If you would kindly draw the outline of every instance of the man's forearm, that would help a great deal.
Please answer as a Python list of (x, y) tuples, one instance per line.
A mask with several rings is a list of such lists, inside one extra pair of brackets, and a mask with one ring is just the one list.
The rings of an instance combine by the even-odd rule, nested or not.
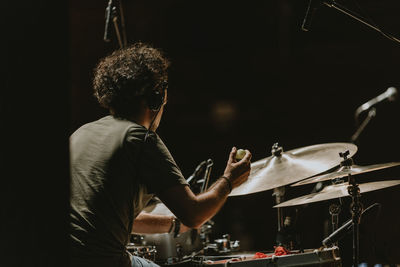
[(175, 214), (181, 219), (183, 223), (193, 228), (198, 228), (203, 224), (214, 216), (218, 212), (225, 202), (230, 191), (230, 187), (225, 179), (218, 179), (207, 191), (195, 196), (188, 186), (178, 186), (171, 188), (167, 191), (159, 195), (162, 200), (171, 210)]
[[(176, 230), (177, 224), (176, 220), (179, 220), (174, 216), (153, 214), (145, 212), (141, 212), (134, 220), (132, 229), (132, 233), (143, 234), (149, 234), (164, 233), (175, 232)], [(181, 223), (179, 227), (179, 233), (183, 233), (191, 229), (185, 225)]]
[(173, 224), (173, 216), (165, 215), (160, 215), (152, 214), (144, 212), (141, 212), (135, 219), (133, 223), (132, 232), (135, 233), (147, 234), (156, 233), (166, 233), (170, 231)]

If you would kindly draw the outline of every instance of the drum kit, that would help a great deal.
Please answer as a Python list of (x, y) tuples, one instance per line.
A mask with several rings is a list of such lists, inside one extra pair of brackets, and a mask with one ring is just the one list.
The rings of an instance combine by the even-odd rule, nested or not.
[[(278, 224), (278, 232), (285, 228), (284, 213), (284, 208), (347, 197), (352, 200), (349, 207), (352, 217), (346, 224), (338, 228), (338, 214), (341, 208), (331, 205), (329, 211), (332, 216), (332, 233), (328, 243), (325, 239), (321, 247), (314, 251), (293, 251), (288, 255), (268, 257), (261, 265), (254, 265), (255, 260), (251, 257), (245, 257), (238, 252), (240, 248), (239, 241), (231, 241), (229, 235), (224, 235), (223, 238), (210, 241), (209, 235), (212, 231), (213, 221), (207, 222), (200, 230), (193, 230), (175, 237), (169, 234), (159, 234), (136, 236), (136, 246), (149, 246), (149, 250), (156, 252), (149, 258), (163, 266), (181, 264), (187, 266), (204, 266), (217, 263), (221, 259), (232, 259), (231, 263), (240, 262), (242, 266), (271, 266), (271, 260), (275, 266), (296, 266), (296, 260), (304, 265), (304, 259), (313, 259), (321, 264), (322, 256), (332, 266), (341, 266), (336, 236), (342, 236), (340, 231), (351, 231), (353, 235), (353, 247), (352, 253), (354, 266), (358, 266), (359, 260), (359, 225), (364, 211), (361, 201), (361, 194), (399, 185), (400, 180), (389, 180), (359, 183), (360, 179), (355, 179), (365, 173), (398, 166), (400, 162), (393, 162), (363, 166), (355, 165), (352, 158), (357, 151), (357, 146), (350, 143), (327, 143), (304, 147), (286, 151), (277, 144), (272, 145), (271, 156), (252, 163), (251, 170), (248, 180), (231, 192), (229, 197), (247, 195), (268, 190), (273, 190), (273, 194), (276, 198), (276, 204)], [(188, 180), (192, 189), (198, 188), (198, 192), (206, 190), (213, 161), (209, 160), (201, 163), (194, 173)], [(325, 183), (322, 190), (285, 201), (285, 188), (296, 188), (303, 185)], [(172, 214), (159, 200), (146, 208), (147, 212), (158, 214)], [(204, 170), (203, 178), (199, 180), (194, 178)], [(276, 244), (284, 247), (288, 244)], [(199, 264), (198, 258), (202, 259)]]

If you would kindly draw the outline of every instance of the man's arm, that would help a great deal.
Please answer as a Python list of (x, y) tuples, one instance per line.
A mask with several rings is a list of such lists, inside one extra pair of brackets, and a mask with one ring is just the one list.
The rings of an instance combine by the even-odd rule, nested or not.
[(214, 216), (218, 212), (225, 202), (230, 192), (231, 187), (234, 188), (246, 181), (250, 172), (250, 167), (251, 153), (246, 150), (246, 156), (238, 162), (235, 159), (237, 149), (234, 147), (230, 153), (228, 162), (224, 174), (227, 179), (219, 179), (206, 191), (196, 196), (187, 185), (177, 185), (160, 192), (158, 195), (164, 204), (187, 226), (193, 228), (198, 228), (203, 224)]
[[(153, 214), (145, 212), (141, 212), (134, 220), (133, 225), (134, 233), (143, 234), (168, 233), (174, 230), (174, 220), (175, 216), (163, 215)], [(181, 223), (180, 229), (180, 233), (187, 232), (190, 228)]]

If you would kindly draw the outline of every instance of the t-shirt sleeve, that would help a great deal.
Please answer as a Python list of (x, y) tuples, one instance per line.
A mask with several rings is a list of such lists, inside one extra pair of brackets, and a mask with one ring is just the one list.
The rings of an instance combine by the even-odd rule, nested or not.
[[(139, 134), (143, 138), (138, 137), (137, 128), (135, 129), (130, 129), (127, 134), (126, 141), (129, 149), (134, 147), (138, 152), (137, 157), (136, 166), (138, 169), (138, 177), (143, 184), (147, 186), (149, 193), (158, 193), (172, 186), (181, 184), (184, 185), (188, 185), (178, 166), (164, 143), (158, 135), (153, 132), (149, 132), (147, 139), (143, 141), (147, 131), (143, 132), (143, 128)], [(140, 143), (139, 148), (137, 143)], [(138, 142), (138, 138), (141, 140)]]

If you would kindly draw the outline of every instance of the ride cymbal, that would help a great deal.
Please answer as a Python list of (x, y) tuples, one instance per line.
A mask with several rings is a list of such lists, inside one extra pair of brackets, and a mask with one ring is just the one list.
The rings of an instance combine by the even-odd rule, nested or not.
[(297, 186), (325, 181), (331, 180), (344, 177), (349, 175), (363, 174), (361, 173), (371, 172), (377, 170), (388, 168), (400, 165), (400, 162), (391, 162), (387, 163), (377, 164), (365, 166), (354, 165), (350, 166), (342, 166), (336, 171), (329, 173), (317, 176), (312, 177), (296, 183), (291, 185), (292, 186)]
[[(279, 208), (300, 205), (312, 203), (332, 199), (343, 197), (347, 197), (350, 196), (347, 189), (350, 183), (346, 182), (345, 183), (329, 185), (324, 188), (319, 192), (314, 193), (303, 196), (286, 201), (274, 206), (274, 208)], [(377, 190), (389, 187), (395, 186), (400, 184), (400, 180), (389, 180), (385, 181), (371, 182), (357, 185), (360, 189), (360, 193), (363, 193)]]
[(251, 171), (248, 180), (236, 188), (233, 189), (229, 196), (233, 196), (244, 195), (263, 191), (291, 184), (326, 171), (340, 164), (342, 159), (338, 154), (349, 150), (349, 157), (353, 156), (357, 150), (357, 146), (349, 143), (327, 143), (325, 144), (319, 144), (295, 149), (285, 152), (275, 144), (272, 150), (272, 156), (259, 160), (251, 164)]

